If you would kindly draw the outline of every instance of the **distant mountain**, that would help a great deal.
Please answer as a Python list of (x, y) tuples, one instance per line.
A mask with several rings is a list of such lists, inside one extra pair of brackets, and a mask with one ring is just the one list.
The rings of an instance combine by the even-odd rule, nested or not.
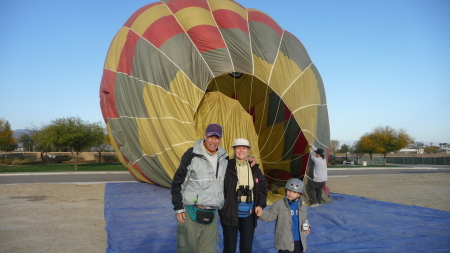
[(13, 137), (17, 139), (19, 139), (23, 134), (28, 133), (31, 131), (28, 129), (18, 129), (16, 130), (12, 130), (14, 131), (13, 133)]

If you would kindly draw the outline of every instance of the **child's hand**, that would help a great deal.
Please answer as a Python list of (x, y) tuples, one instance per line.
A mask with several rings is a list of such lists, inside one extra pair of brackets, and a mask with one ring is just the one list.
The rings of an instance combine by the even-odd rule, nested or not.
[(310, 229), (311, 231), (310, 227), (308, 230), (304, 231), (306, 235), (309, 235), (310, 233)]
[(262, 215), (263, 213), (263, 211), (261, 207), (259, 206), (258, 205), (255, 209), (255, 212), (258, 217)]

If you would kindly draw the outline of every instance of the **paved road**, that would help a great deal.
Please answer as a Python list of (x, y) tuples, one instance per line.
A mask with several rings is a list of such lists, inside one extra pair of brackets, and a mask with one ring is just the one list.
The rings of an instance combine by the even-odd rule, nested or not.
[(95, 183), (118, 182), (137, 182), (131, 174), (127, 170), (122, 172), (72, 172), (50, 173), (0, 173), (0, 184), (13, 184), (36, 183), (40, 182), (45, 183)]
[(387, 169), (354, 169), (328, 169), (328, 176), (342, 176), (363, 175), (369, 175), (392, 174), (413, 174), (436, 173), (450, 173), (450, 168), (403, 168), (394, 167)]
[[(121, 172), (71, 172), (49, 173), (0, 173), (0, 184), (13, 184), (36, 183), (40, 182), (47, 183), (95, 183), (118, 182), (137, 182), (131, 174), (125, 170)], [(352, 167), (340, 168), (329, 168), (328, 173), (329, 177), (338, 176), (367, 175), (390, 174), (412, 174), (435, 173), (450, 173), (450, 166), (411, 166), (409, 167), (403, 167), (375, 168), (367, 167), (363, 169), (360, 167), (350, 168)]]

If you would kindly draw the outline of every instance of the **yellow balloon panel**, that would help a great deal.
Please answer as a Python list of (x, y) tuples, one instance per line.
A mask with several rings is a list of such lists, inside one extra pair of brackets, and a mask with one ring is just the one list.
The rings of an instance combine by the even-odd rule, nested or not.
[(128, 36), (129, 29), (125, 27), (122, 27), (118, 32), (114, 38), (110, 46), (105, 62), (104, 68), (109, 70), (116, 71), (117, 71), (118, 64), (121, 56), (122, 50), (127, 39), (127, 34)]
[(276, 62), (275, 62), (270, 81), (270, 87), (281, 97), (286, 92), (289, 87), (292, 87), (293, 82), (301, 75), (302, 71), (296, 63), (291, 60), (281, 52), (279, 52)]
[(184, 124), (174, 123), (174, 119), (167, 119), (163, 120), (157, 119), (136, 119), (139, 130), (139, 138), (140, 144), (142, 148), (143, 153), (148, 155), (153, 156), (164, 153), (166, 150), (171, 148), (173, 144), (184, 143), (190, 141), (195, 137), (194, 127), (190, 124)]
[(302, 75), (295, 81), (294, 85), (290, 87), (284, 95), (283, 99), (288, 107), (294, 112), (302, 108), (310, 106), (316, 106), (322, 104), (319, 90), (317, 85), (317, 81), (313, 72), (309, 67), (308, 69), (304, 71)]
[(151, 7), (140, 14), (133, 23), (130, 28), (138, 34), (142, 36), (147, 29), (147, 28), (157, 20), (163, 17), (167, 16), (172, 15), (172, 14), (168, 8), (163, 4), (159, 4)]
[(246, 21), (247, 19), (247, 13), (245, 9), (234, 1), (222, 0), (208, 0), (208, 2), (212, 11), (218, 10), (221, 9), (230, 10), (238, 14), (243, 17)]
[(262, 82), (267, 83), (268, 83), (270, 75), (271, 69), (272, 69), (272, 65), (262, 59), (254, 54), (253, 53), (254, 67), (254, 76), (260, 79)]
[(194, 110), (197, 108), (205, 93), (202, 91), (190, 81), (184, 73), (180, 69), (170, 84), (170, 88), (169, 91), (179, 98), (182, 101), (186, 103)]
[(309, 144), (310, 143), (314, 143), (314, 139), (317, 135), (316, 130), (317, 132), (317, 121), (318, 113), (317, 106), (310, 106), (301, 109), (293, 113), (294, 116), (297, 120)]
[(259, 132), (259, 146), (261, 150), (262, 160), (268, 163), (272, 163), (279, 162), (283, 159), (284, 135), (284, 122), (282, 122), (269, 127), (268, 127)]
[(180, 24), (181, 24), (185, 31), (188, 31), (193, 27), (200, 25), (208, 25), (212, 26), (217, 27), (217, 26), (211, 14), (212, 13), (207, 10), (199, 7), (190, 7), (182, 9), (175, 13), (175, 16)]
[(147, 84), (144, 89), (143, 94), (143, 98), (145, 103), (149, 118), (162, 119), (172, 118), (182, 124), (187, 123), (192, 123), (192, 121), (195, 111), (188, 103), (182, 100), (177, 96), (173, 94), (167, 92), (159, 86)]

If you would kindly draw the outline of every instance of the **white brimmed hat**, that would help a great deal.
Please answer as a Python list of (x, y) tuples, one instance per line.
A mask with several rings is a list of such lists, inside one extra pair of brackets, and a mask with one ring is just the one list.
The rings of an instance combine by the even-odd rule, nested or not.
[(251, 148), (250, 144), (249, 146), (249, 141), (247, 139), (241, 138), (239, 138), (234, 141), (234, 145), (232, 147), (234, 148), (238, 146), (245, 146), (249, 148)]

